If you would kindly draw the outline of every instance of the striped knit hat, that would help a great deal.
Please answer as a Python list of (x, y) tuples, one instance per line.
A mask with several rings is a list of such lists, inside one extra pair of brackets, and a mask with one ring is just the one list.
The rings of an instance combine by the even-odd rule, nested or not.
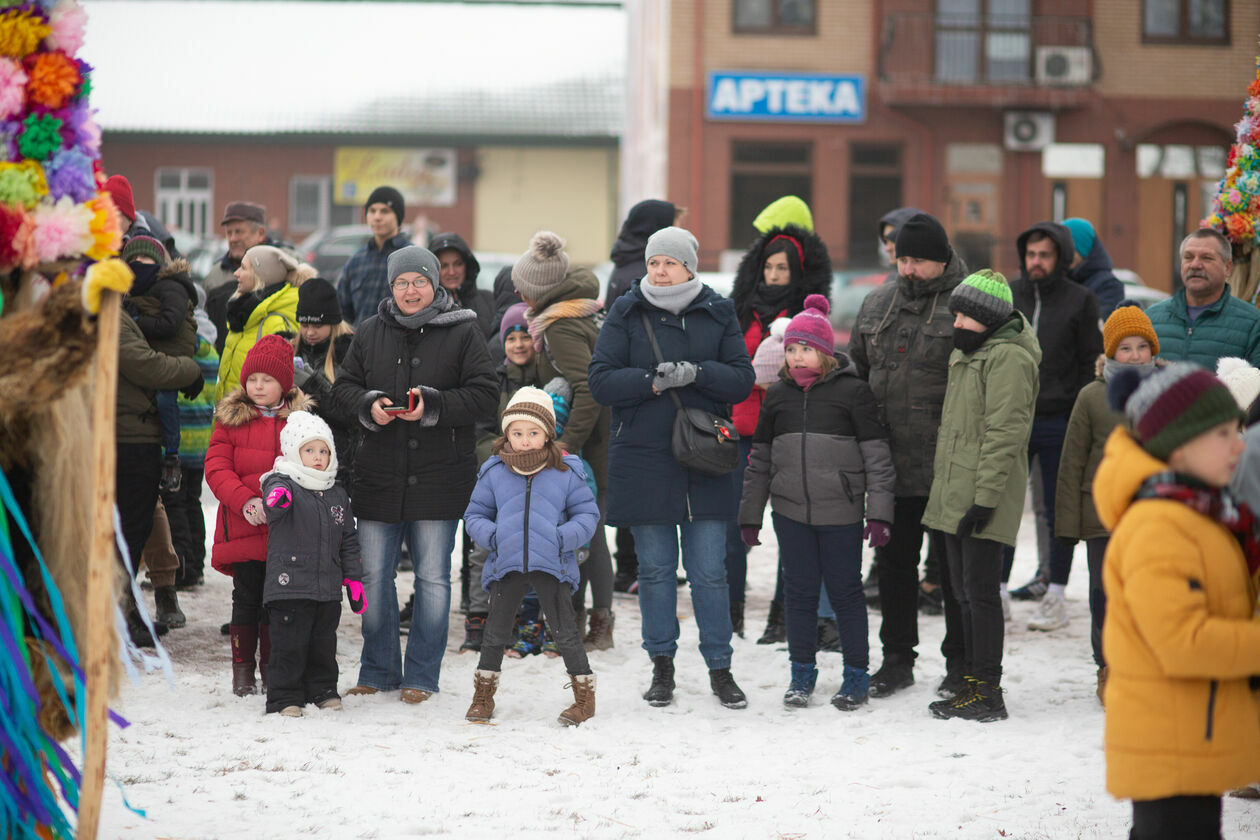
[(1104, 352), (1107, 357), (1113, 359), (1121, 341), (1129, 337), (1142, 337), (1150, 344), (1152, 355), (1159, 355), (1159, 342), (1151, 321), (1139, 306), (1122, 304), (1115, 309), (1107, 319), (1103, 326)]
[(504, 434), (511, 423), (520, 420), (531, 422), (543, 428), (549, 441), (555, 438), (556, 420), (551, 396), (541, 389), (531, 386), (526, 386), (517, 390), (504, 410), (501, 420), (501, 427)]
[(1121, 371), (1114, 376), (1108, 386), (1108, 399), (1113, 408), (1124, 411), (1144, 449), (1156, 458), (1166, 461), (1173, 451), (1193, 438), (1222, 423), (1243, 419), (1244, 415), (1235, 399), (1224, 383), (1206, 369), (1191, 363), (1175, 361), (1142, 379), (1137, 369)]
[(992, 328), (1000, 325), (1010, 318), (1014, 310), (1012, 294), (1009, 286), (1003, 275), (990, 269), (982, 269), (969, 276), (957, 286), (951, 294), (949, 301), (950, 311), (967, 315), (987, 327)]

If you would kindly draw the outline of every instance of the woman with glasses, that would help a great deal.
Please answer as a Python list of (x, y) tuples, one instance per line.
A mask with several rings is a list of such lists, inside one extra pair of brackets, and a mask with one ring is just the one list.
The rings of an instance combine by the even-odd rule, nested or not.
[[(499, 397), (496, 378), (475, 313), (459, 307), (441, 284), (438, 258), (422, 247), (406, 246), (389, 255), (387, 270), (391, 295), (379, 304), (377, 314), (360, 325), (333, 386), (333, 398), (357, 417), (365, 432), (354, 464), (353, 501), (364, 568), (363, 648), (358, 682), (350, 695), (400, 690), (402, 701), (418, 705), (439, 690), (440, 667), (447, 640), (450, 593), (450, 563), (457, 525), (470, 498), (476, 475), (474, 422), (494, 411)], [(394, 580), (403, 538), (407, 535), (415, 571), (415, 604), (405, 655), (400, 646), (398, 603)]]

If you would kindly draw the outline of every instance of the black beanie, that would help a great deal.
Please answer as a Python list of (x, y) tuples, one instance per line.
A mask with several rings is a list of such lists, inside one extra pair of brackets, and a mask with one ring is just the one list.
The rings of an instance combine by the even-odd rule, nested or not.
[(402, 195), (397, 189), (387, 186), (380, 186), (373, 190), (364, 205), (365, 211), (376, 203), (384, 203), (395, 213), (398, 225), (402, 226), (405, 214), (405, 203)]
[(343, 319), (342, 313), (334, 286), (325, 279), (317, 277), (307, 280), (298, 287), (299, 297), (296, 312), (297, 322), (304, 324), (333, 325), (339, 324)]
[(919, 213), (909, 218), (899, 230), (896, 237), (895, 252), (897, 257), (908, 257), (948, 263), (950, 259), (951, 253), (948, 237), (941, 223), (934, 217), (925, 213)]

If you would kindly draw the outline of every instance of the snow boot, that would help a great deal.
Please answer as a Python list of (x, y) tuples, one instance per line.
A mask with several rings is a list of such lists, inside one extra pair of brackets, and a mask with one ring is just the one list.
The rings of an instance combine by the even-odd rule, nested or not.
[(182, 471), (178, 453), (169, 453), (164, 456), (162, 472), (159, 484), (159, 490), (168, 493), (175, 493), (180, 490), (182, 483)]
[(471, 704), (466, 714), (466, 720), (473, 722), (488, 722), (491, 718), (495, 707), (494, 696), (497, 689), (499, 678), (499, 672), (477, 669), (474, 674), (474, 696)]
[(936, 689), (937, 696), (947, 701), (951, 701), (968, 688), (969, 684), (963, 672), (962, 662), (947, 661), (947, 674)]
[(786, 641), (786, 631), (783, 604), (779, 602), (771, 601), (767, 623), (762, 636), (757, 640), (757, 644), (761, 645), (776, 644)]
[(914, 684), (913, 667), (913, 659), (904, 658), (896, 655), (886, 655), (881, 667), (870, 677), (870, 696), (877, 698), (882, 698), (890, 696)]
[(255, 655), (258, 638), (258, 625), (231, 625), (230, 633), (233, 661), (233, 672), (232, 689), (234, 694), (241, 697), (257, 694), (255, 675)]
[(1007, 719), (1008, 714), (1003, 700), (1001, 688), (997, 685), (983, 680), (973, 679), (969, 691), (947, 703), (932, 703), (930, 708), (934, 716), (940, 719), (956, 718), (976, 721), (984, 723)]
[(154, 589), (156, 619), (165, 622), (171, 629), (177, 629), (186, 626), (186, 616), (181, 612), (176, 592), (176, 587), (172, 586), (158, 587)]
[(470, 613), (465, 620), (465, 639), (459, 650), (460, 654), (466, 651), (481, 652), (487, 615), (483, 613)]
[(852, 711), (867, 703), (870, 691), (870, 678), (867, 669), (845, 665), (841, 689), (831, 699), (832, 705), (842, 711)]
[(615, 615), (607, 608), (595, 608), (589, 612), (589, 629), (583, 641), (584, 650), (590, 651), (611, 649), (614, 645), (612, 634), (613, 627), (615, 623)]
[(675, 686), (674, 677), (674, 665), (672, 657), (662, 655), (653, 657), (653, 673), (651, 685), (643, 697), (651, 706), (658, 707), (666, 706), (671, 703)]
[(570, 674), (570, 683), (574, 696), (574, 703), (561, 713), (558, 720), (562, 725), (571, 726), (577, 726), (593, 717), (595, 713), (595, 678), (594, 674), (580, 675), (574, 675)]
[(259, 659), (258, 666), (261, 686), (260, 690), (263, 695), (267, 693), (268, 682), (267, 678), (271, 648), (271, 641), (269, 623), (260, 623), (258, 627), (259, 649)]
[(515, 639), (506, 652), (509, 657), (519, 658), (540, 653), (543, 645), (543, 621), (517, 621)]
[(789, 708), (806, 708), (816, 684), (818, 673), (816, 665), (807, 663), (791, 662), (791, 679), (789, 687), (783, 698), (784, 705)]
[(399, 625), (401, 634), (408, 634), (412, 618), (414, 607), (414, 591), (409, 597), (407, 602), (399, 611)]
[(735, 682), (729, 668), (709, 669), (711, 691), (716, 695), (723, 706), (732, 709), (743, 709), (748, 705), (746, 696)]

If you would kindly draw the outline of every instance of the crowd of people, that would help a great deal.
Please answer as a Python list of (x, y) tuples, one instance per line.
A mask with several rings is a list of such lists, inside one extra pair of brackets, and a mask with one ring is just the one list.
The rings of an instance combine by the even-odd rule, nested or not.
[[(1134, 800), (1134, 837), (1218, 836), (1222, 793), (1260, 783), (1260, 623), (1255, 619), (1260, 568), (1260, 432), (1240, 433), (1260, 418), (1260, 311), (1230, 295), (1231, 245), (1212, 229), (1193, 231), (1180, 246), (1182, 289), (1146, 310), (1125, 299), (1098, 231), (1084, 218), (1034, 224), (1018, 236), (1019, 277), (966, 265), (938, 219), (913, 207), (889, 212), (876, 225), (894, 268), (862, 304), (847, 348), (837, 348), (830, 316), (831, 262), (806, 205), (786, 196), (761, 213), (729, 299), (699, 281), (699, 244), (672, 203), (650, 199), (631, 209), (612, 254), (616, 269), (602, 300), (596, 275), (571, 263), (561, 236), (541, 230), (489, 291), (478, 287), (479, 262), (464, 238), (450, 231), (413, 245), (405, 234), (403, 195), (381, 186), (363, 207), (372, 236), (332, 283), (267, 234), (262, 206), (235, 200), (220, 220), (229, 248), (210, 276), (198, 280), (139, 212), (121, 253), (136, 275), (123, 319), (118, 416), (118, 504), (128, 552), (150, 570), (159, 634), (186, 621), (175, 592), (204, 580), (203, 479), (218, 501), (210, 565), (233, 578), (230, 636), (234, 693), (266, 693), (266, 711), (300, 718), (304, 708), (341, 709), (335, 650), (343, 591), (361, 621), (360, 667), (348, 694), (394, 693), (414, 705), (439, 692), (452, 603), (452, 562), (462, 521), (463, 648), (479, 654), (468, 721), (491, 720), (504, 659), (539, 653), (562, 659), (574, 697), (558, 721), (578, 726), (596, 714), (591, 653), (613, 646), (613, 591), (636, 592), (651, 675), (643, 700), (664, 707), (674, 699), (681, 561), (712, 692), (727, 709), (748, 705), (733, 675), (733, 634), (744, 635), (747, 549), (758, 544), (769, 504), (779, 567), (762, 643), (787, 642), (785, 707), (810, 705), (820, 647), (841, 651), (844, 670), (830, 704), (847, 713), (913, 685), (924, 599), (942, 616), (944, 673), (931, 715), (990, 723), (1009, 716), (1002, 691), (1004, 637), (1012, 598), (1040, 600), (1029, 629), (1054, 633), (1069, 622), (1064, 597), (1076, 544), (1085, 541), (1098, 698), (1105, 706), (1109, 791)], [(1031, 493), (1041, 564), (1033, 581), (1007, 590), (1027, 494)], [(863, 541), (872, 547), (881, 652), (872, 669), (862, 569)], [(414, 569), (414, 597), (400, 610), (395, 576), (405, 561)], [(154, 644), (135, 604), (126, 605), (133, 642)], [(698, 447), (721, 455), (725, 468), (692, 457)], [(713, 428), (692, 436), (679, 426), (697, 420)], [(604, 526), (617, 528), (615, 569)]]

